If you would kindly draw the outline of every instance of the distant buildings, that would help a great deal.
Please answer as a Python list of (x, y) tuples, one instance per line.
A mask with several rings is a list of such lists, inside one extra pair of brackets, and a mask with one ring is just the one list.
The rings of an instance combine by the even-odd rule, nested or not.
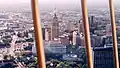
[(66, 45), (66, 46), (70, 45), (69, 34), (63, 34), (63, 35), (59, 37), (61, 44)]
[(9, 51), (10, 45), (4, 44), (5, 43), (0, 43), (0, 54), (5, 55), (9, 53)]
[(112, 29), (111, 24), (107, 24), (106, 27), (106, 35), (108, 36), (112, 36)]
[[(62, 11), (56, 14), (56, 12), (54, 12), (54, 15), (53, 15), (47, 11), (43, 11), (43, 13), (41, 13), (41, 19), (42, 25), (46, 24), (45, 28), (44, 25), (42, 29), (44, 43), (45, 53), (50, 55), (53, 54), (62, 55), (62, 59), (67, 60), (73, 61), (74, 60), (79, 60), (79, 59), (83, 52), (80, 48), (84, 47), (85, 49), (85, 45), (84, 24), (83, 26), (84, 22), (79, 19), (82, 19), (82, 15), (79, 12), (75, 11)], [(15, 55), (16, 53), (20, 53), (28, 51), (31, 53), (37, 54), (35, 40), (33, 22), (31, 13), (26, 12), (18, 13), (11, 12), (9, 13), (0, 13), (0, 55), (0, 59), (3, 60), (3, 54), (8, 55)], [(111, 40), (112, 32), (108, 12), (101, 10), (94, 10), (90, 12), (89, 11), (90, 15), (89, 18), (88, 18), (90, 26), (91, 36), (91, 43), (93, 48), (94, 62), (94, 67), (97, 68), (114, 68), (113, 61), (113, 50), (111, 46), (112, 46), (112, 38)], [(117, 30), (120, 30), (119, 23), (120, 22), (119, 18), (119, 14), (117, 14)], [(75, 51), (74, 47), (72, 50), (72, 46), (77, 48)], [(120, 40), (118, 36), (118, 42), (118, 44)], [(116, 31), (119, 32), (116, 34), (120, 35), (119, 34), (120, 31)], [(98, 11), (102, 11), (104, 13), (102, 13)], [(67, 51), (68, 49), (68, 53)]]

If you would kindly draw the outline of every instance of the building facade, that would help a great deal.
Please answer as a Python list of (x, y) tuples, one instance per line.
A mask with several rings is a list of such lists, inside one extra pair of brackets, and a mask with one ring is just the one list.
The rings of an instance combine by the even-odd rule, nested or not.
[[(113, 51), (113, 47), (97, 47), (93, 49), (94, 53), (94, 68), (114, 68), (114, 61), (113, 57), (114, 59)], [(120, 60), (120, 55), (119, 58)], [(119, 50), (120, 50), (120, 49), (119, 48)], [(120, 53), (120, 52), (119, 51), (119, 53)]]
[(55, 12), (54, 15), (53, 20), (51, 34), (52, 32), (52, 40), (54, 40), (54, 38), (58, 38), (59, 36), (59, 25), (58, 18)]

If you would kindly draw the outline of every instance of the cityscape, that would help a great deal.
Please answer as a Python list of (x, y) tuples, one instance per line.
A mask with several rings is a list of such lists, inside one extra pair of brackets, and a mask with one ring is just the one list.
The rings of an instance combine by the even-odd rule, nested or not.
[[(42, 27), (43, 43), (44, 44), (46, 68), (88, 68), (88, 64), (87, 62), (88, 58), (86, 54), (85, 37), (84, 29), (84, 25), (81, 8), (77, 9), (68, 10), (70, 9), (64, 10), (60, 10), (55, 6), (54, 5), (55, 9), (45, 10), (41, 10), (40, 13), (40, 19)], [(35, 33), (33, 21), (32, 12), (29, 8), (24, 8), (24, 10), (18, 10), (12, 9), (8, 10), (0, 8), (0, 58), (0, 68), (39, 68), (37, 54), (36, 45), (35, 41), (36, 41), (34, 32)], [(112, 31), (110, 15), (109, 9), (107, 8), (95, 8), (91, 9), (91, 7), (88, 11), (88, 18), (90, 29), (90, 34), (93, 59), (94, 68), (114, 68), (114, 61), (113, 48)], [(120, 10), (119, 8), (115, 8), (116, 27), (117, 33), (118, 50), (119, 54), (119, 60), (120, 58)]]

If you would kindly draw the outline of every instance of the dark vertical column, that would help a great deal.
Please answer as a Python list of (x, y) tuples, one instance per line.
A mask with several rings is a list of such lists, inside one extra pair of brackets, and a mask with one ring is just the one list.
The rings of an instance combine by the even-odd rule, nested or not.
[(45, 55), (44, 50), (43, 41), (42, 28), (40, 21), (40, 15), (39, 17), (40, 14), (39, 13), (38, 0), (31, 0), (32, 8), (33, 20), (34, 24), (35, 34), (36, 38), (35, 36), (36, 40), (36, 45), (38, 58), (39, 68), (46, 68), (45, 59)]
[(111, 18), (112, 31), (113, 43), (113, 47), (114, 57), (113, 55), (114, 59), (115, 68), (119, 68), (119, 64), (118, 51), (117, 38), (116, 33), (116, 29), (115, 18), (115, 14), (114, 9), (113, 0), (109, 0), (109, 5)]
[(93, 64), (92, 55), (91, 43), (90, 38), (90, 32), (88, 20), (88, 14), (87, 9), (86, 0), (81, 0), (82, 11), (83, 17), (84, 28), (85, 34), (85, 42), (87, 54), (88, 62), (88, 68), (93, 68)]

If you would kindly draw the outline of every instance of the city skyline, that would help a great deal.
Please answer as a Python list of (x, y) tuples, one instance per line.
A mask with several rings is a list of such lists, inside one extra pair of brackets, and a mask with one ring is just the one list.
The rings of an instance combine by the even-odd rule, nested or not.
[[(114, 58), (120, 59), (120, 8), (116, 8), (116, 7), (120, 1), (118, 0), (114, 0), (115, 2), (115, 16), (111, 14), (109, 9), (112, 9), (111, 7), (109, 8), (109, 0), (86, 0), (87, 2), (88, 11), (88, 15), (86, 14), (84, 8), (87, 8), (82, 4), (83, 8), (81, 6), (80, 0), (40, 0), (39, 4), (39, 8), (37, 6), (38, 4), (32, 4), (32, 9), (34, 10), (31, 10), (31, 5), (30, 0), (24, 0), (20, 1), (16, 0), (6, 0), (2, 1), (2, 0), (0, 2), (0, 68), (8, 68), (6, 67), (13, 68), (31, 68), (29, 67), (37, 68), (41, 67), (52, 68), (90, 68), (90, 66), (96, 68), (114, 68)], [(114, 57), (115, 51), (113, 51), (113, 47), (117, 52), (118, 49), (119, 54)], [(39, 13), (38, 9), (41, 9), (40, 10), (40, 17), (38, 13)], [(110, 23), (116, 24), (116, 26), (110, 25), (112, 24)], [(85, 0), (83, 0), (83, 2), (81, 3), (85, 3)], [(81, 12), (81, 8), (84, 9)], [(117, 33), (115, 34), (112, 35), (112, 33)], [(111, 28), (116, 27), (116, 29)], [(45, 10), (46, 11), (41, 11), (41, 10)], [(117, 41), (118, 43), (118, 48), (117, 45)], [(117, 61), (116, 63), (120, 64)], [(87, 60), (89, 61), (91, 62), (87, 62)], [(116, 39), (115, 36), (116, 34)], [(42, 64), (43, 66), (40, 65)]]

